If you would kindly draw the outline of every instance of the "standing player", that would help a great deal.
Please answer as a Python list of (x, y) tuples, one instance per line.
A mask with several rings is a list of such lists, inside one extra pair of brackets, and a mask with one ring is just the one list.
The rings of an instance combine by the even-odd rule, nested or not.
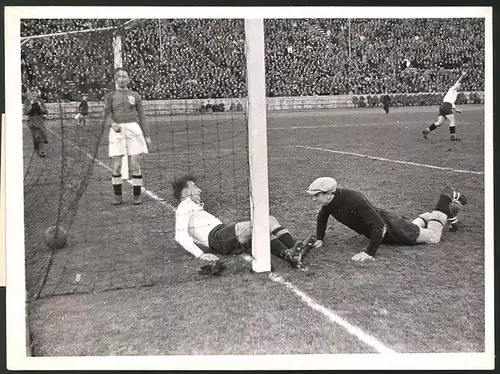
[[(217, 255), (203, 251), (198, 245), (201, 245), (217, 254), (225, 255), (234, 254), (244, 250), (251, 240), (252, 230), (251, 221), (236, 221), (225, 225), (216, 217), (204, 210), (204, 205), (201, 201), (201, 190), (195, 183), (195, 177), (185, 176), (172, 183), (174, 197), (180, 202), (176, 209), (175, 234), (175, 241), (198, 259), (213, 262), (219, 259)], [(306, 269), (302, 261), (303, 256), (299, 256), (300, 242), (296, 242), (288, 230), (283, 227), (274, 217), (269, 216), (271, 253), (287, 262), (294, 268)]]
[(447, 221), (452, 231), (456, 230), (458, 222), (457, 214), (460, 206), (467, 204), (467, 199), (459, 193), (447, 187), (442, 190), (434, 211), (424, 213), (411, 222), (407, 221), (395, 214), (373, 206), (361, 193), (348, 189), (338, 188), (335, 179), (327, 177), (317, 178), (309, 187), (307, 192), (322, 206), (317, 216), (317, 227), (315, 247), (322, 246), (325, 235), (328, 220), (330, 215), (340, 222), (358, 233), (366, 236), (370, 241), (366, 250), (357, 254), (351, 258), (356, 261), (362, 261), (373, 258), (381, 243), (404, 245), (429, 244), (435, 244), (440, 242), (443, 228)]
[(48, 113), (44, 100), (40, 98), (38, 90), (39, 89), (33, 88), (28, 92), (28, 96), (23, 105), (23, 112), (27, 117), (27, 125), (31, 132), (35, 152), (37, 153), (39, 157), (45, 157), (46, 153), (44, 149), (48, 141), (47, 133), (45, 125), (45, 117)]
[(89, 113), (88, 106), (88, 96), (84, 94), (82, 97), (82, 100), (79, 105), (79, 111), (75, 118), (80, 124), (83, 120), (83, 124), (85, 127), (86, 121), (86, 117), (87, 117)]
[(388, 115), (391, 102), (390, 96), (387, 94), (385, 94), (382, 98), (382, 100), (383, 108), (386, 114)]
[(455, 121), (455, 117), (453, 112), (461, 113), (461, 111), (456, 108), (455, 103), (462, 80), (465, 76), (467, 72), (463, 72), (454, 85), (450, 88), (445, 96), (444, 95), (443, 102), (439, 108), (439, 116), (436, 122), (429, 127), (423, 130), (423, 136), (426, 140), (429, 134), (438, 127), (442, 125), (447, 118), (450, 122), (449, 129), (451, 135), (450, 136), (451, 141), (461, 141), (456, 135)]
[(113, 204), (118, 205), (122, 204), (122, 177), (121, 173), (122, 157), (126, 155), (130, 156), (130, 163), (132, 171), (133, 197), (133, 204), (141, 204), (141, 188), (143, 184), (143, 178), (140, 165), (140, 155), (148, 152), (147, 144), (151, 143), (149, 136), (149, 126), (147, 122), (142, 103), (141, 97), (139, 93), (128, 89), (128, 85), (130, 81), (128, 71), (122, 68), (118, 68), (115, 72), (116, 91), (108, 93), (105, 97), (105, 123), (110, 126), (109, 139), (109, 155), (113, 160), (112, 184), (115, 196)]

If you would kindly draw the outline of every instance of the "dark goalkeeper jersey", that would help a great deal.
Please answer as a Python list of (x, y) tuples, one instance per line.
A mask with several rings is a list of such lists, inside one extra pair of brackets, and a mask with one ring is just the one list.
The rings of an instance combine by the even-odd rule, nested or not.
[(319, 241), (324, 239), (328, 221), (330, 214), (338, 221), (346, 226), (370, 239), (368, 246), (365, 252), (372, 256), (376, 253), (382, 241), (389, 243), (405, 245), (414, 245), (419, 232), (418, 226), (404, 220), (400, 217), (394, 214), (375, 207), (368, 201), (364, 195), (354, 190), (338, 188), (336, 191), (332, 200), (328, 205), (322, 207), (317, 216), (317, 230), (316, 234)]

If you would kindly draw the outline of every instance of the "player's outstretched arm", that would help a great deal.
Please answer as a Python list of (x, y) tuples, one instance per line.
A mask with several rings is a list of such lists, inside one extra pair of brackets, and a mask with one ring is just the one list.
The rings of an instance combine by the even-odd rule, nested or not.
[(188, 231), (189, 227), (189, 222), (191, 215), (181, 211), (176, 213), (175, 232), (175, 241), (184, 249), (192, 254), (197, 258), (200, 258), (204, 253), (194, 242)]
[(365, 251), (359, 253), (353, 256), (351, 260), (358, 261), (363, 261), (369, 259), (373, 259), (383, 239), (387, 229), (384, 221), (378, 212), (374, 209), (372, 205), (367, 202), (361, 202), (357, 207), (358, 216), (362, 217), (370, 229), (369, 238), (370, 240)]
[(322, 207), (318, 213), (317, 218), (316, 233), (316, 237), (317, 239), (314, 244), (314, 248), (318, 248), (322, 246), (326, 231), (328, 221), (330, 214), (330, 213), (326, 207)]

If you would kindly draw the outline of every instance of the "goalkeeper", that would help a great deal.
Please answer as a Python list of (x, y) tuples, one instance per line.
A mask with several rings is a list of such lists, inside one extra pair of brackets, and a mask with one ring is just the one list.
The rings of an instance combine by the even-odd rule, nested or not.
[[(172, 183), (174, 196), (179, 202), (175, 216), (175, 238), (176, 242), (198, 259), (210, 262), (215, 262), (220, 258), (215, 254), (226, 255), (242, 252), (248, 246), (251, 240), (252, 228), (250, 221), (241, 221), (224, 224), (217, 218), (205, 210), (201, 198), (201, 190), (195, 183), (195, 178), (191, 176), (185, 176)], [(283, 227), (274, 217), (269, 216), (271, 253), (290, 264), (294, 268), (306, 269), (306, 267), (302, 261), (304, 256), (300, 254), (300, 242), (296, 242), (288, 230)], [(197, 244), (209, 249), (214, 253), (209, 253), (202, 250)]]
[(457, 191), (447, 187), (442, 190), (435, 209), (431, 212), (423, 213), (410, 223), (398, 215), (373, 206), (364, 195), (356, 191), (343, 188), (338, 188), (335, 179), (327, 177), (322, 177), (315, 180), (309, 187), (307, 192), (322, 206), (317, 216), (317, 240), (314, 244), (315, 248), (322, 246), (328, 222), (330, 215), (346, 226), (370, 239), (366, 250), (357, 254), (351, 258), (356, 261), (362, 261), (373, 258), (381, 243), (404, 245), (429, 244), (440, 243), (443, 227), (447, 222), (451, 231), (456, 231), (458, 222), (457, 214), (460, 206), (467, 204), (467, 199)]
[(130, 81), (128, 71), (122, 68), (118, 68), (115, 73), (116, 90), (110, 93), (105, 96), (105, 124), (110, 125), (109, 140), (109, 155), (113, 160), (112, 184), (115, 197), (113, 202), (114, 206), (122, 204), (122, 180), (121, 169), (123, 156), (130, 156), (132, 172), (133, 196), (133, 204), (141, 204), (141, 190), (143, 183), (143, 178), (140, 163), (140, 155), (148, 153), (147, 144), (151, 143), (149, 136), (149, 126), (143, 109), (141, 97), (139, 93), (128, 89), (128, 85)]

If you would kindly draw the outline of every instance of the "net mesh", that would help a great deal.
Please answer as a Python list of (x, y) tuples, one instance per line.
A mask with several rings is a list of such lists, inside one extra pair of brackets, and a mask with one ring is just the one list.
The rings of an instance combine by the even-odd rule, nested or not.
[[(125, 20), (98, 20), (91, 24), (86, 20), (38, 20), (23, 20), (22, 36), (38, 35), (49, 29), (63, 32), (80, 28), (115, 27), (111, 29), (30, 39), (22, 44), (22, 86), (24, 95), (31, 87), (36, 87), (47, 104), (48, 113), (45, 122), (48, 134), (47, 157), (41, 158), (34, 150), (28, 119), (24, 127), (24, 170), (26, 276), (28, 296), (32, 298), (72, 293), (154, 285), (164, 274), (165, 263), (175, 252), (182, 259), (183, 254), (174, 241), (174, 210), (177, 203), (172, 196), (171, 182), (185, 174), (197, 176), (206, 210), (223, 220), (249, 219), (248, 154), (245, 102), (245, 85), (240, 83), (245, 73), (243, 23), (235, 28), (242, 31), (224, 40), (224, 35), (233, 25), (216, 20), (145, 20), (129, 23)], [(149, 153), (142, 158), (141, 167), (144, 180), (142, 206), (131, 205), (132, 191), (131, 181), (123, 180), (124, 205), (118, 207), (112, 206), (113, 190), (111, 181), (112, 164), (108, 154), (108, 129), (103, 122), (103, 96), (114, 88), (113, 75), (117, 52), (131, 75), (129, 88), (141, 94), (151, 131)], [(56, 223), (68, 231), (68, 244), (58, 251), (49, 251), (43, 243), (44, 231)], [(83, 93), (88, 94), (89, 116), (75, 120)], [(198, 38), (209, 38), (209, 48), (201, 48)]]

